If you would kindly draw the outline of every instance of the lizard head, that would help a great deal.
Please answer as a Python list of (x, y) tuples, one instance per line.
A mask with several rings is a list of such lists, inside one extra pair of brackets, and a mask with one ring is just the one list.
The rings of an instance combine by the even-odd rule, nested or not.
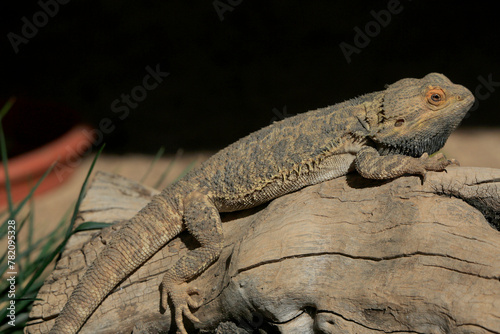
[(460, 123), (474, 102), (474, 97), (468, 89), (460, 85), (454, 84), (444, 75), (436, 73), (431, 73), (420, 79), (403, 79), (388, 86), (384, 92), (382, 105), (377, 109), (377, 116), (370, 137), (375, 143), (380, 154), (401, 154), (418, 157), (425, 153), (431, 154), (442, 148), (451, 133)]

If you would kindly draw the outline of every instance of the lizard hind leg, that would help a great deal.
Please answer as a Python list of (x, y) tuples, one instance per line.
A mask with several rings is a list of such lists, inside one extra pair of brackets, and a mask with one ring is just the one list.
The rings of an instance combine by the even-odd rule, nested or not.
[(221, 252), (223, 244), (223, 235), (221, 221), (218, 210), (208, 196), (199, 192), (192, 192), (183, 200), (184, 206), (184, 217), (186, 228), (195, 238), (200, 243), (200, 247), (190, 251), (173, 265), (164, 275), (161, 288), (162, 290), (162, 305), (165, 310), (167, 307), (167, 300), (169, 296), (174, 308), (175, 321), (179, 332), (183, 334), (187, 334), (183, 322), (183, 315), (193, 322), (200, 322), (192, 313), (190, 309), (200, 307), (199, 303), (195, 302), (191, 296), (196, 290), (188, 287), (187, 281), (201, 273), (211, 264), (217, 259)]

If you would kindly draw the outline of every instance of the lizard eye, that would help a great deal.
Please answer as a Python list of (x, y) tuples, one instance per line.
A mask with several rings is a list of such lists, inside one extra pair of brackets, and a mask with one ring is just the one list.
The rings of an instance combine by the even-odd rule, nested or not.
[(431, 98), (434, 102), (437, 102), (441, 101), (441, 95), (436, 93), (432, 95)]
[(426, 93), (427, 101), (431, 104), (437, 106), (441, 105), (445, 100), (446, 98), (444, 91), (442, 89), (438, 89), (434, 88), (436, 89), (431, 89)]

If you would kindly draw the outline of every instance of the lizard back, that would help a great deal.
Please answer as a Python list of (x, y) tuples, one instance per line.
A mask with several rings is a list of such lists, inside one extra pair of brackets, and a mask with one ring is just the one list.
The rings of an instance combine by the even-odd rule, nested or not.
[[(328, 178), (338, 177), (347, 173), (357, 152), (366, 142), (367, 131), (358, 123), (353, 115), (359, 111), (365, 101), (372, 101), (378, 93), (371, 93), (342, 103), (301, 114), (276, 122), (237, 141), (216, 154), (186, 176), (176, 188), (168, 191), (178, 191), (182, 187), (186, 193), (191, 189), (210, 189), (211, 195), (221, 211), (234, 211), (254, 206), (269, 199), (269, 192), (273, 192), (274, 197), (299, 189), (307, 184), (301, 181), (301, 175), (312, 173), (320, 166), (335, 165), (336, 169), (329, 174)], [(325, 181), (323, 176), (317, 182)], [(330, 157), (335, 159), (334, 164)]]

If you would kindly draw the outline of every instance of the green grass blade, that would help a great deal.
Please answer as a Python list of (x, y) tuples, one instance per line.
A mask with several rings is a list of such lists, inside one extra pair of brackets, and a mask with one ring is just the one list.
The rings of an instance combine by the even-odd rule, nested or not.
[(154, 188), (159, 188), (165, 179), (169, 174), (175, 163), (183, 154), (183, 150), (181, 149), (179, 149), (176, 153), (175, 155), (169, 163), (167, 167), (163, 173), (161, 175), (157, 182), (155, 183)]
[(0, 123), (3, 118), (8, 112), (14, 104), (16, 101), (16, 97), (10, 97), (4, 105), (0, 110)]
[(10, 212), (10, 217), (14, 217), (12, 213), (14, 209), (10, 179), (8, 168), (8, 159), (6, 147), (6, 142), (2, 124), (0, 120), (0, 146), (1, 156), (3, 168), (5, 172), (5, 189), (7, 197), (8, 208), (9, 214)]
[(89, 221), (90, 222), (85, 222), (81, 224), (76, 228), (74, 232), (84, 231), (91, 230), (102, 229), (112, 225), (112, 223), (97, 222), (93, 222)]
[[(34, 220), (35, 204), (33, 199), (31, 199), (30, 202), (29, 221), (28, 228), (27, 245), (27, 249), (29, 250), (34, 249), (33, 246), (33, 238), (34, 224)], [(27, 256), (26, 257), (27, 262), (30, 263), (31, 256), (31, 252), (28, 252)]]
[(16, 99), (13, 97), (11, 97), (0, 110), (0, 152), (6, 180), (5, 185), (7, 197), (8, 206), (8, 210), (10, 213), (11, 217), (13, 217), (12, 213), (14, 208), (11, 190), (11, 186), (10, 179), (8, 171), (8, 159), (7, 152), (5, 135), (3, 130), (2, 121), (3, 118), (11, 108), (15, 102)]
[(165, 147), (163, 146), (161, 146), (147, 170), (139, 182), (142, 183), (143, 183), (146, 178), (150, 173), (152, 170), (154, 166), (162, 156), (163, 155), (165, 151)]
[(98, 158), (103, 150), (105, 146), (105, 144), (104, 143), (96, 154), (94, 158), (84, 181), (80, 190), (80, 192), (71, 218), (69, 227), (66, 233), (66, 241), (72, 233), (72, 231), (74, 226), (81, 202), (83, 199), (88, 181)]
[[(26, 248), (17, 238), (15, 262), (17, 271), (16, 284), (16, 327), (7, 324), (7, 308), (0, 309), (0, 333), (21, 333), (28, 319), (29, 312), (34, 300), (48, 273), (48, 267), (61, 252), (68, 240), (70, 235), (63, 226), (67, 223), (71, 215), (70, 232), (74, 225), (90, 174), (103, 147), (98, 152), (90, 168), (73, 211), (68, 211), (60, 221), (53, 233), (41, 238), (36, 238), (33, 233), (34, 229), (34, 218), (33, 213), (35, 208), (33, 198), (36, 190), (54, 168), (55, 163), (45, 172), (30, 190), (27, 196), (18, 204), (13, 203), (11, 195), (11, 185), (8, 176), (6, 141), (2, 126), (1, 121), (14, 102), (12, 98), (0, 111), (0, 153), (7, 178), (7, 190), (9, 198), (9, 207), (4, 211), (0, 213), (0, 237), (2, 241), (6, 239), (8, 222), (11, 218), (16, 220), (16, 235), (28, 228)], [(5, 306), (8, 301), (9, 283), (4, 279), (0, 283), (0, 304)], [(0, 257), (0, 276), (4, 277), (8, 271), (8, 252), (6, 248)], [(89, 224), (82, 226), (81, 230), (102, 227), (106, 225), (89, 222)], [(17, 217), (25, 206), (29, 206), (29, 213), (21, 218)], [(37, 253), (36, 258), (33, 253)], [(18, 251), (23, 248), (22, 252)]]
[[(7, 268), (7, 264), (6, 260), (8, 255), (8, 252), (6, 252), (1, 256), (0, 260), (0, 264), (1, 262), (2, 264), (0, 268), (0, 277), (4, 277), (3, 276)], [(4, 263), (5, 261), (5, 265)]]
[(196, 159), (190, 163), (176, 179), (175, 179), (173, 183), (175, 183), (179, 181), (181, 179), (190, 171), (194, 168), (197, 163), (197, 161)]
[[(34, 262), (34, 267), (30, 267), (29, 272), (32, 273), (30, 280), (20, 291), (19, 295), (24, 296), (31, 291), (36, 292), (37, 280), (40, 280), (41, 276), (47, 267), (62, 251), (72, 233), (71, 232), (73, 228), (81, 202), (83, 198), (88, 181), (97, 160), (105, 145), (103, 145), (96, 155), (90, 167), (80, 191), (80, 193), (74, 208), (70, 223), (70, 227), (63, 237), (63, 241), (54, 248), (52, 246), (55, 242), (48, 241), (42, 248), (40, 256)], [(52, 236), (52, 241), (61, 236)], [(0, 315), (4, 315), (2, 311)], [(62, 228), (57, 230), (62, 231)]]
[(5, 236), (7, 229), (7, 224), (8, 220), (16, 216), (28, 201), (34, 194), (34, 193), (39, 186), (52, 170), (57, 162), (54, 162), (45, 172), (28, 194), (15, 209), (11, 212), (10, 216), (6, 219), (0, 228), (0, 238), (3, 238)]
[[(60, 233), (50, 235), (49, 239), (43, 246), (37, 259), (33, 263), (32, 267), (30, 267), (30, 273), (33, 273), (29, 282), (25, 285), (20, 294), (22, 296), (29, 292), (32, 286), (41, 275), (48, 266), (54, 259), (60, 253), (64, 247), (69, 237), (64, 237), (65, 233), (61, 226), (66, 222), (62, 219), (55, 231)], [(54, 247), (56, 240), (64, 239), (60, 244)]]
[(23, 296), (29, 291), (36, 280), (38, 280), (43, 272), (47, 267), (58, 255), (64, 247), (66, 243), (69, 238), (65, 238), (62, 243), (57, 246), (50, 254), (50, 255), (42, 257), (38, 263), (31, 278), (27, 284), (20, 290), (20, 295)]

